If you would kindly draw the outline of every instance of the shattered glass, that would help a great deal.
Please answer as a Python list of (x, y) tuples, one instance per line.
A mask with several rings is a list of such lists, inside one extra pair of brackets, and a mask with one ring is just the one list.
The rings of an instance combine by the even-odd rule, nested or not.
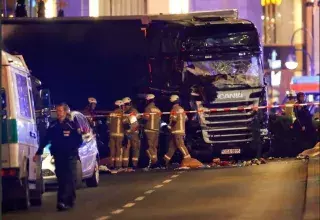
[(220, 88), (245, 87), (257, 87), (263, 85), (263, 71), (260, 59), (258, 56), (252, 56), (254, 57), (243, 59), (244, 58), (239, 59), (231, 60), (233, 59), (225, 60), (215, 60), (197, 61), (185, 62), (184, 68), (184, 72), (189, 72), (196, 76), (202, 76), (209, 77), (215, 87)]

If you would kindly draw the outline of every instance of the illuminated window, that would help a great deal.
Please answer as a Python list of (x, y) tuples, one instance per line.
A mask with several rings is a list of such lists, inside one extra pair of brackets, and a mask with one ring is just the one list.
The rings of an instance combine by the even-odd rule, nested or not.
[(92, 17), (99, 17), (99, 0), (89, 0), (89, 16)]
[(189, 11), (189, 0), (170, 0), (169, 3), (169, 13), (172, 14), (177, 14), (188, 13)]
[(56, 17), (57, 13), (56, 15), (57, 9), (56, 4), (56, 0), (47, 0), (45, 3), (45, 17), (47, 18), (51, 18)]
[(28, 93), (28, 88), (27, 79), (25, 76), (21, 75), (18, 73), (16, 73), (15, 76), (16, 76), (17, 92), (19, 103), (17, 103), (19, 107), (19, 112), (21, 116), (26, 118), (31, 119), (31, 104)]

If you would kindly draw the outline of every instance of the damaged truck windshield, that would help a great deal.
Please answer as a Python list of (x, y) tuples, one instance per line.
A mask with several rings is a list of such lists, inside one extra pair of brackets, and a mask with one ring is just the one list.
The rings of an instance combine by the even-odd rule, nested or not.
[(188, 72), (200, 77), (207, 76), (208, 80), (210, 80), (212, 84), (219, 89), (246, 88), (250, 88), (261, 87), (263, 84), (263, 71), (261, 63), (260, 57), (256, 56), (246, 57), (242, 57), (239, 52), (239, 57), (234, 59), (230, 58), (231, 59), (205, 60), (207, 61), (188, 61), (184, 63), (183, 75)]

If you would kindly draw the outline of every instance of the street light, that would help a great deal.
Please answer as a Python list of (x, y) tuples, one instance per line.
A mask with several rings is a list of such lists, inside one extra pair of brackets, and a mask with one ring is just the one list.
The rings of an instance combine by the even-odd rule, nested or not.
[(302, 31), (306, 32), (312, 40), (312, 45), (314, 45), (314, 40), (313, 36), (308, 29), (302, 28), (298, 28), (300, 29), (295, 30), (291, 38), (291, 44), (292, 50), (288, 56), (285, 65), (288, 69), (292, 70), (297, 68), (298, 65), (295, 53), (297, 51), (301, 51), (307, 55), (310, 60), (311, 70), (310, 68), (311, 74), (311, 76), (313, 76), (315, 72), (314, 53), (314, 47), (312, 47), (312, 55), (311, 55), (306, 51), (302, 49), (296, 49), (294, 46), (293, 41), (294, 43), (294, 38), (297, 32)]

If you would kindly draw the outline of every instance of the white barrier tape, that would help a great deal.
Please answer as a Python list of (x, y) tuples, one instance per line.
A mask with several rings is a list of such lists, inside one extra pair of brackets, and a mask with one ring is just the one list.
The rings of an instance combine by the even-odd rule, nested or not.
[[(299, 106), (305, 106), (316, 105), (320, 105), (320, 103), (318, 102), (309, 102), (311, 103), (298, 104), (294, 104), (274, 105), (262, 106), (242, 107), (222, 108), (213, 108), (211, 109), (207, 108), (203, 108), (199, 110), (185, 111), (183, 112), (186, 114), (204, 113), (217, 112), (236, 111), (255, 110), (267, 109), (278, 108), (294, 107)], [(123, 116), (131, 116), (129, 115), (138, 116), (157, 114), (164, 115), (176, 114), (173, 112), (163, 112), (161, 113), (148, 113), (128, 114), (123, 114)], [(109, 115), (108, 115), (110, 111), (108, 111), (108, 113), (100, 115), (97, 115), (93, 116), (94, 118), (103, 117), (109, 117)], [(91, 118), (93, 117), (91, 116), (85, 116)], [(103, 111), (98, 111), (101, 112)]]

